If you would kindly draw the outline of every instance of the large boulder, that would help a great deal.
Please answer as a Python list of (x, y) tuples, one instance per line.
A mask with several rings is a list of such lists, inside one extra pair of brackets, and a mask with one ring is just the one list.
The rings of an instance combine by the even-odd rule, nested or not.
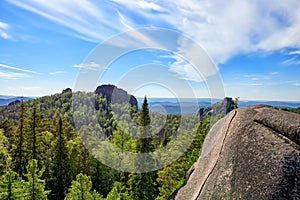
[(169, 199), (180, 200), (221, 199), (300, 199), (300, 115), (284, 111), (280, 111), (268, 106), (260, 105), (234, 110), (214, 125), (208, 134), (205, 140), (200, 157), (191, 169), (186, 181), (185, 185), (172, 195)]

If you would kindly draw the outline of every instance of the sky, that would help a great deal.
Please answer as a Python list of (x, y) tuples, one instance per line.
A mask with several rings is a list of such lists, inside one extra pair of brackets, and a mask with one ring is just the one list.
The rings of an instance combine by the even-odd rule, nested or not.
[[(239, 97), (244, 100), (273, 100), (300, 101), (300, 4), (298, 0), (275, 1), (271, 0), (230, 0), (226, 1), (216, 0), (102, 0), (78, 1), (56, 0), (47, 1), (31, 0), (1, 0), (0, 8), (0, 95), (41, 96), (60, 92), (67, 87), (74, 89), (84, 82), (90, 82), (96, 85), (107, 83), (118, 85), (139, 97), (146, 95), (150, 97), (215, 97), (224, 96)], [(108, 62), (104, 60), (117, 51), (124, 52)], [(146, 30), (159, 30), (152, 33)], [(110, 51), (111, 46), (116, 49)], [(80, 82), (81, 77), (86, 78)]]

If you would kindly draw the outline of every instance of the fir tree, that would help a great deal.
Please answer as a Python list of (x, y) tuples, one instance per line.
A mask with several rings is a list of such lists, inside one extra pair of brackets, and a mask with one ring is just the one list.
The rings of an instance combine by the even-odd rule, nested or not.
[(13, 171), (10, 169), (8, 170), (7, 170), (5, 174), (1, 177), (0, 182), (0, 199), (3, 200), (25, 199), (25, 194), (24, 181), (20, 178), (19, 178), (18, 174)]
[(95, 191), (91, 191), (92, 187), (92, 183), (90, 177), (81, 173), (76, 176), (76, 180), (72, 181), (71, 187), (65, 199), (66, 200), (93, 200), (93, 199), (97, 200), (101, 200), (102, 198), (100, 194)]
[[(157, 177), (156, 172), (146, 172), (148, 173), (134, 174), (130, 174), (130, 178), (128, 182), (129, 186), (129, 194), (132, 199), (141, 199), (146, 200), (155, 199), (158, 193), (158, 188), (156, 180)], [(147, 153), (154, 150), (152, 139), (149, 137), (151, 134), (151, 129), (150, 124), (151, 120), (149, 115), (149, 111), (148, 107), (147, 98), (145, 97), (142, 107), (139, 113), (139, 117), (138, 126), (139, 124), (138, 134), (139, 138), (137, 140), (135, 147), (135, 152), (140, 153)], [(151, 157), (141, 157), (142, 160), (136, 160), (136, 171), (142, 171), (141, 167), (141, 163), (146, 164), (152, 165), (153, 161)]]
[(50, 168), (51, 174), (51, 178), (49, 182), (51, 182), (49, 184), (51, 188), (51, 194), (49, 195), (51, 199), (62, 200), (65, 198), (66, 193), (66, 189), (68, 186), (68, 182), (70, 182), (70, 179), (68, 175), (69, 170), (70, 170), (68, 158), (68, 151), (66, 138), (63, 129), (63, 123), (61, 118), (59, 118), (57, 128), (56, 140), (54, 142), (53, 153), (54, 153), (53, 157), (53, 161)]
[(26, 138), (25, 135), (25, 130), (24, 126), (25, 126), (26, 110), (26, 105), (22, 98), (20, 105), (20, 108), (19, 123), (17, 134), (15, 138), (15, 147), (13, 150), (13, 156), (15, 165), (15, 169), (19, 176), (23, 176), (26, 166), (26, 162), (25, 157), (26, 157), (24, 147)]
[(28, 174), (25, 174), (28, 180), (25, 184), (26, 189), (25, 193), (26, 197), (23, 199), (34, 200), (47, 200), (47, 196), (50, 191), (46, 190), (45, 189), (45, 181), (41, 179), (44, 169), (40, 170), (38, 170), (38, 167), (37, 160), (32, 159), (34, 160), (30, 160), (27, 166), (27, 168)]

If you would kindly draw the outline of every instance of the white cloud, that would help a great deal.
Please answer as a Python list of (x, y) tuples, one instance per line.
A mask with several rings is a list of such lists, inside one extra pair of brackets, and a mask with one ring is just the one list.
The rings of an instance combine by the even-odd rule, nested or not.
[(102, 67), (98, 64), (94, 62), (89, 62), (91, 63), (86, 63), (79, 65), (74, 65), (71, 67), (84, 69), (88, 70), (99, 71), (101, 68)]
[(271, 72), (270, 75), (274, 76), (275, 75), (279, 75), (281, 73), (277, 72)]
[(38, 74), (38, 72), (33, 71), (25, 69), (15, 67), (3, 64), (0, 63), (0, 67), (7, 69), (18, 71), (30, 73), (34, 74)]
[(300, 51), (292, 51), (287, 54), (291, 55), (300, 55)]
[(86, 40), (94, 42), (99, 42), (110, 37), (114, 34), (127, 30), (128, 30), (128, 26), (126, 26), (120, 22), (120, 16), (118, 15), (118, 11), (111, 3), (107, 2), (100, 2), (94, 3), (90, 1), (69, 1), (53, 0), (49, 1), (27, 0), (22, 1), (8, 1), (11, 3), (24, 9), (37, 14), (52, 21), (62, 25), (72, 30), (73, 32), (73, 36)]
[(148, 9), (158, 11), (164, 11), (164, 10), (160, 5), (153, 3), (155, 2), (140, 1), (135, 2), (142, 8), (144, 9)]
[(10, 39), (12, 38), (7, 32), (8, 29), (10, 28), (8, 24), (5, 23), (0, 21), (0, 37), (4, 39)]
[(300, 82), (298, 82), (296, 83), (292, 84), (295, 86), (300, 86)]
[(185, 61), (181, 58), (176, 56), (172, 57), (177, 59), (176, 60), (174, 63), (172, 63), (169, 70), (172, 72), (174, 72), (178, 77), (182, 79), (195, 81), (198, 82), (204, 81), (205, 79), (200, 73), (196, 67)]
[(264, 84), (260, 83), (242, 83), (239, 85), (244, 86), (261, 86)]
[[(226, 1), (214, 0), (169, 0), (157, 1), (125, 0), (99, 1), (62, 1), (58, 0), (46, 1), (31, 0), (17, 1), (11, 1), (11, 3), (22, 8), (35, 13), (71, 29), (75, 37), (90, 41), (99, 42), (109, 38), (113, 35), (135, 28), (148, 27), (167, 27), (181, 32), (189, 36), (201, 45), (208, 53), (216, 64), (223, 63), (239, 53), (245, 53), (258, 51), (265, 52), (281, 49), (287, 47), (300, 48), (300, 5), (298, 0), (275, 1), (271, 0), (230, 0)], [(134, 37), (152, 44), (154, 41), (147, 41), (147, 35), (132, 35)], [(193, 73), (191, 69), (185, 65), (181, 66), (185, 69), (179, 70), (178, 65), (172, 69)], [(179, 42), (178, 54), (182, 49), (193, 48)], [(218, 71), (210, 72), (203, 68), (202, 71), (204, 78)], [(186, 77), (193, 77), (194, 74), (186, 74)], [(191, 52), (192, 56), (197, 56), (197, 52)], [(128, 44), (123, 41), (118, 41), (119, 44)], [(290, 64), (291, 60), (285, 63)]]
[(26, 78), (31, 76), (27, 76), (29, 75), (23, 73), (7, 72), (0, 71), (0, 77), (3, 78), (7, 79), (14, 80), (21, 78)]
[(37, 91), (41, 90), (41, 87), (37, 86), (34, 86), (30, 87), (22, 87), (21, 90), (30, 91)]
[(120, 4), (128, 8), (133, 12), (138, 14), (149, 22), (159, 20), (189, 35), (201, 44), (213, 58), (216, 63), (221, 63), (225, 62), (233, 56), (242, 52), (250, 52), (258, 50), (269, 51), (275, 50), (286, 47), (293, 47), (300, 48), (300, 17), (298, 13), (300, 13), (300, 5), (298, 0), (289, 0), (284, 2), (268, 0), (263, 1), (255, 0), (231, 0), (222, 2), (218, 0), (181, 0), (175, 1), (167, 0), (159, 2), (159, 6), (165, 9), (165, 12), (158, 13), (156, 12), (147, 12), (140, 8), (136, 0), (115, 0)]
[(56, 71), (54, 72), (50, 72), (47, 74), (51, 75), (64, 74), (67, 72), (63, 71)]
[(295, 57), (293, 57), (291, 58), (286, 60), (281, 63), (282, 64), (286, 66), (295, 65), (299, 65), (300, 64), (300, 60)]

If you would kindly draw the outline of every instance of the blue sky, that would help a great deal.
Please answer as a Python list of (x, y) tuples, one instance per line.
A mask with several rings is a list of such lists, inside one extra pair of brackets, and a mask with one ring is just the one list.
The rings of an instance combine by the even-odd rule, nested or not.
[[(207, 84), (212, 76), (219, 76), (223, 79), (224, 95), (243, 99), (270, 100), (281, 100), (300, 101), (300, 5), (298, 0), (275, 1), (269, 0), (180, 0), (176, 1), (166, 0), (154, 0), (150, 1), (134, 0), (64, 1), (53, 0), (49, 1), (27, 0), (20, 1), (2, 0), (0, 6), (0, 94), (7, 95), (41, 96), (60, 92), (65, 88), (69, 87), (74, 88), (80, 71), (86, 66), (86, 60), (93, 50), (97, 50), (98, 45), (111, 38), (126, 31), (151, 27), (163, 28), (174, 31), (189, 37), (203, 48), (216, 66), (217, 70), (211, 70), (204, 68), (203, 77), (196, 76), (187, 58), (199, 57), (199, 53), (193, 50), (193, 46), (175, 41), (178, 45), (173, 52), (155, 49), (139, 50), (128, 53), (113, 61), (110, 67), (105, 72), (99, 83), (112, 83), (125, 87), (133, 83), (129, 80), (133, 72), (140, 80), (160, 77), (180, 90), (185, 83), (189, 84), (196, 97), (211, 97)], [(136, 96), (173, 97), (172, 89), (158, 84), (140, 84), (131, 90)], [(135, 36), (144, 41), (148, 41), (149, 36), (141, 34)], [(166, 73), (160, 70), (161, 65), (168, 69)], [(181, 92), (180, 97), (190, 97), (192, 96)], [(156, 43), (163, 43), (162, 38), (158, 37)], [(175, 38), (169, 38), (171, 43)], [(171, 78), (174, 74), (177, 80)]]

